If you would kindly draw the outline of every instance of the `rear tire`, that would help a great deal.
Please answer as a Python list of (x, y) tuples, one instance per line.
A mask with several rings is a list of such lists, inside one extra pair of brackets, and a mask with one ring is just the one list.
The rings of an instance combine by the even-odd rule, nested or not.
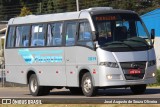
[(147, 85), (145, 84), (141, 85), (136, 85), (130, 86), (131, 91), (135, 94), (143, 94), (145, 92), (146, 88)]
[(88, 72), (83, 75), (81, 84), (82, 90), (84, 95), (88, 97), (95, 96), (97, 92), (97, 88), (93, 86), (93, 81), (90, 73)]
[(82, 95), (83, 94), (82, 89), (83, 88), (77, 87), (70, 87), (69, 89), (71, 93), (71, 94), (78, 95)]
[(38, 80), (36, 74), (32, 74), (29, 79), (29, 89), (32, 96), (37, 96), (48, 95), (50, 91), (50, 88), (49, 87), (39, 86)]

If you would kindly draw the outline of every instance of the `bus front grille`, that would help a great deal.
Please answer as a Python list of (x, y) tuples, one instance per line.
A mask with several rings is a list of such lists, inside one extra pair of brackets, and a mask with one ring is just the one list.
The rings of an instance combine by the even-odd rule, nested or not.
[(125, 74), (126, 81), (127, 80), (136, 80), (143, 79), (144, 75), (143, 73), (141, 74), (133, 74), (135, 75)]
[[(143, 79), (145, 72), (146, 62), (144, 61), (140, 61), (142, 62), (121, 62), (120, 64), (124, 74), (126, 80), (136, 80)], [(134, 70), (136, 72), (130, 72), (130, 70)]]

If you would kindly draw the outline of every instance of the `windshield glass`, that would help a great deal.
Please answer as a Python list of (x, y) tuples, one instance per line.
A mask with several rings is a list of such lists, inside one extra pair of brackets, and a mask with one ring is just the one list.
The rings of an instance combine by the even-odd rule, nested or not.
[(142, 23), (140, 19), (137, 14), (119, 13), (113, 14), (107, 14), (97, 15), (93, 16), (93, 18), (96, 30), (98, 33), (98, 44), (102, 47), (114, 48), (119, 47), (129, 48), (132, 47), (133, 49), (138, 47), (142, 49), (147, 49), (152, 45), (151, 40), (148, 33), (146, 29)]

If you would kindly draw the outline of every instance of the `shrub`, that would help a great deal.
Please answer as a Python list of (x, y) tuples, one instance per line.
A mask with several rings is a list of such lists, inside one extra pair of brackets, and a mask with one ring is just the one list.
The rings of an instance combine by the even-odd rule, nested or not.
[(160, 69), (158, 69), (156, 73), (157, 84), (160, 85)]

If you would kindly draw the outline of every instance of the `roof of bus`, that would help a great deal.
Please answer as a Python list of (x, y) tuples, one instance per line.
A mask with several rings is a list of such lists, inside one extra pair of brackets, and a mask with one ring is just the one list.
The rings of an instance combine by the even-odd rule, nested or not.
[(85, 16), (82, 18), (88, 18), (89, 13), (90, 14), (93, 15), (97, 14), (112, 13), (135, 13), (135, 12), (127, 10), (114, 9), (111, 7), (95, 7), (93, 8), (85, 9), (77, 12), (73, 12), (57, 13), (53, 14), (39, 15), (30, 15), (23, 17), (18, 17), (10, 19), (8, 23), (9, 25), (14, 24), (19, 24), (34, 23), (47, 22), (58, 21), (67, 20), (71, 20), (78, 19), (81, 12), (82, 13), (87, 14), (82, 16)]
[(32, 23), (47, 22), (54, 21), (69, 20), (74, 19), (78, 19), (79, 13), (81, 12), (67, 12), (65, 13), (50, 14), (42, 15), (30, 15), (23, 17), (18, 17), (10, 19), (8, 24), (19, 24)]

